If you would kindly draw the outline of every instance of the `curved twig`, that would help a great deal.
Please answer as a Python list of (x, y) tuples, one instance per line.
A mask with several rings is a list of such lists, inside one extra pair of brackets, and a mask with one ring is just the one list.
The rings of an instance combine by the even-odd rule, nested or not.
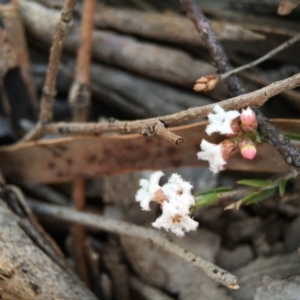
[(184, 249), (180, 246), (170, 241), (166, 238), (156, 232), (155, 230), (146, 228), (125, 222), (106, 218), (90, 213), (79, 212), (68, 208), (40, 203), (32, 201), (28, 201), (29, 205), (36, 214), (40, 216), (50, 216), (53, 218), (79, 224), (87, 226), (87, 227), (99, 230), (104, 230), (109, 232), (150, 241), (160, 247), (164, 250), (177, 256), (193, 266), (199, 269), (208, 276), (231, 289), (236, 289), (238, 288), (236, 276), (230, 273), (194, 254)]

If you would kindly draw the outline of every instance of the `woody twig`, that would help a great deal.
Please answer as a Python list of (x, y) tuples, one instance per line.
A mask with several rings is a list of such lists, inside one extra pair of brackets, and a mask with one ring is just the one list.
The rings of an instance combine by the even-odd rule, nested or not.
[(52, 46), (50, 52), (50, 56), (49, 60), (48, 69), (46, 76), (41, 103), (40, 113), (39, 118), (41, 124), (44, 125), (48, 123), (52, 120), (53, 115), (52, 108), (56, 91), (55, 86), (58, 68), (59, 63), (62, 50), (63, 46), (63, 41), (69, 26), (72, 16), (76, 0), (65, 0), (64, 5), (61, 12), (61, 16), (56, 28), (53, 39)]
[(33, 130), (26, 135), (20, 142), (37, 139), (43, 135), (45, 125), (46, 125), (52, 120), (53, 114), (52, 110), (55, 96), (56, 96), (56, 91), (55, 87), (57, 74), (61, 55), (63, 47), (63, 42), (69, 26), (73, 13), (76, 2), (76, 0), (65, 0), (63, 7), (61, 11), (60, 18), (58, 23), (53, 37), (48, 66), (47, 72), (42, 94), (39, 117), (39, 121)]
[[(261, 57), (251, 62), (234, 69), (231, 70), (225, 73), (223, 73), (217, 76), (217, 80), (219, 81), (223, 81), (232, 75), (253, 67), (258, 65), (263, 62), (272, 57), (296, 43), (300, 40), (300, 34), (298, 34), (280, 45), (272, 50)], [(214, 75), (210, 75), (206, 77), (213, 76)], [(210, 88), (206, 90), (210, 90), (212, 88)], [(203, 91), (207, 91), (205, 90), (203, 89)]]
[[(90, 98), (91, 94), (90, 87), (90, 67), (91, 59), (92, 41), (94, 22), (94, 14), (97, 2), (96, 0), (84, 0), (80, 40), (80, 46), (77, 53), (75, 77), (69, 96), (69, 100), (72, 110), (72, 119), (76, 122), (86, 122), (88, 118), (88, 113), (90, 105)], [(89, 285), (87, 266), (87, 260), (85, 248), (86, 230), (84, 226), (78, 225), (73, 225), (72, 230), (73, 244), (72, 251), (78, 274), (85, 283)], [(72, 196), (75, 209), (82, 211), (85, 207), (85, 179), (79, 178), (73, 182), (73, 191)]]
[[(68, 122), (50, 123), (45, 126), (45, 133), (72, 135), (98, 135), (105, 132), (126, 133), (138, 133), (149, 136), (156, 134), (155, 130), (155, 126), (157, 123), (161, 123), (165, 126), (174, 126), (184, 122), (190, 121), (205, 117), (212, 111), (216, 104), (211, 104), (203, 106), (191, 108), (180, 112), (168, 115), (147, 119), (132, 121), (118, 121), (110, 122), (88, 123), (66, 123)], [(300, 73), (283, 80), (273, 83), (268, 86), (258, 90), (222, 101), (218, 103), (224, 110), (230, 110), (239, 109), (248, 106), (261, 106), (270, 98), (280, 93), (294, 88), (300, 86)], [(172, 140), (174, 144), (179, 137), (178, 136)], [(161, 134), (160, 136), (164, 138)]]

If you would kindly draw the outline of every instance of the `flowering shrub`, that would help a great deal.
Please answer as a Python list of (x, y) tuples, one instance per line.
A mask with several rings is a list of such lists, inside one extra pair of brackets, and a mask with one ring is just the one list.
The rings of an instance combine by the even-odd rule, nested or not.
[[(207, 160), (209, 163), (211, 171), (216, 173), (223, 169), (228, 159), (235, 151), (240, 150), (242, 156), (247, 159), (253, 159), (256, 154), (256, 143), (260, 141), (257, 131), (257, 122), (255, 114), (249, 107), (240, 113), (235, 110), (226, 112), (217, 104), (212, 111), (215, 112), (208, 115), (209, 123), (205, 131), (209, 136), (213, 133), (219, 133), (228, 137), (219, 144), (211, 143), (203, 139), (201, 143), (201, 151), (197, 153), (198, 159)], [(145, 179), (140, 179), (140, 188), (136, 194), (136, 199), (143, 210), (150, 210), (150, 202), (153, 201), (159, 203), (162, 210), (162, 215), (151, 225), (157, 228), (163, 228), (168, 231), (170, 231), (179, 236), (184, 236), (185, 232), (196, 230), (199, 224), (190, 217), (191, 212), (198, 204), (195, 205), (195, 197), (191, 194), (192, 186), (189, 182), (183, 180), (179, 174), (172, 174), (167, 183), (162, 186), (159, 185), (159, 181), (164, 174), (162, 171), (156, 171), (150, 175), (149, 180)]]

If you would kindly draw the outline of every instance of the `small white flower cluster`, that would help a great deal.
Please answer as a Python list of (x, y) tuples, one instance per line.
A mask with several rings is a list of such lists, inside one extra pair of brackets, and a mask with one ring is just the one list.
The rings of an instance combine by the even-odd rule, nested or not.
[(165, 174), (161, 171), (157, 171), (150, 175), (149, 180), (143, 179), (140, 180), (140, 188), (137, 192), (136, 197), (136, 201), (140, 202), (140, 205), (143, 210), (150, 210), (150, 202), (155, 201), (161, 204), (162, 214), (152, 225), (156, 228), (163, 228), (168, 231), (170, 231), (179, 236), (184, 236), (185, 232), (195, 230), (198, 226), (198, 222), (194, 221), (190, 216), (190, 207), (196, 203), (194, 197), (191, 193), (192, 186), (190, 183), (183, 180), (179, 174), (172, 174), (167, 183), (162, 186), (159, 185), (159, 180)]
[[(206, 128), (206, 132), (209, 136), (213, 133), (217, 132), (224, 135), (230, 135), (235, 134), (232, 127), (232, 121), (241, 115), (237, 110), (229, 111), (225, 111), (218, 105), (216, 105), (213, 110), (215, 112), (208, 114), (209, 123)], [(209, 161), (210, 168), (212, 172), (217, 173), (222, 170), (224, 170), (224, 166), (227, 162), (226, 163), (227, 156), (230, 152), (230, 147), (224, 147), (224, 144), (214, 144), (207, 141), (203, 139), (200, 146), (201, 146), (202, 151), (198, 152), (197, 155), (198, 159), (205, 160)]]
[(231, 124), (233, 120), (240, 116), (240, 113), (236, 110), (228, 111), (224, 111), (223, 108), (218, 105), (216, 105), (213, 110), (215, 112), (213, 113), (208, 114), (208, 119), (210, 124), (206, 127), (206, 132), (209, 136), (213, 133), (217, 132), (223, 135), (231, 134), (235, 134), (234, 133), (232, 129)]

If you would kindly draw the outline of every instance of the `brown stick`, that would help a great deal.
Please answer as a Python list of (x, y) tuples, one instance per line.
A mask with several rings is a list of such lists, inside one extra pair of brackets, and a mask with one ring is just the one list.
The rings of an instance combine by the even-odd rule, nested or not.
[[(152, 13), (135, 10), (113, 8), (100, 5), (95, 18), (96, 27), (113, 29), (117, 31), (133, 35), (136, 35), (153, 40), (157, 40), (179, 44), (185, 44), (201, 46), (202, 42), (201, 39), (197, 38), (198, 34), (193, 25), (185, 18), (181, 16), (158, 13)], [(212, 22), (212, 26), (220, 40), (244, 40), (248, 41), (255, 40), (259, 40), (263, 38), (263, 36), (252, 31), (243, 29), (243, 26), (226, 22), (220, 22), (216, 21)], [(80, 13), (80, 9), (76, 10)]]
[[(216, 104), (207, 105), (193, 108), (176, 113), (159, 117), (142, 120), (130, 121), (118, 121), (111, 123), (87, 123), (83, 124), (79, 123), (68, 123), (64, 122), (48, 124), (45, 128), (45, 133), (76, 134), (97, 135), (106, 132), (131, 133), (144, 133), (155, 134), (155, 126), (159, 121), (168, 126), (173, 126), (184, 122), (193, 120), (207, 116), (212, 111)], [(300, 86), (300, 72), (291, 77), (274, 83), (268, 86), (250, 93), (245, 94), (219, 102), (218, 104), (226, 110), (230, 110), (239, 109), (248, 106), (259, 106), (265, 103), (270, 98), (284, 91)]]
[(176, 144), (174, 145), (179, 145), (183, 143), (184, 141), (185, 140), (181, 137), (166, 129), (166, 128), (162, 122), (160, 122), (153, 126), (156, 135), (157, 135), (170, 142)]
[(50, 51), (50, 55), (48, 69), (44, 86), (43, 91), (41, 102), (41, 107), (39, 119), (42, 125), (44, 125), (51, 121), (53, 112), (52, 113), (52, 108), (54, 100), (55, 94), (56, 96), (55, 84), (60, 58), (63, 46), (63, 41), (67, 31), (69, 23), (71, 20), (76, 0), (65, 0), (64, 5), (62, 9), (60, 19), (57, 25), (53, 39), (52, 46)]
[(152, 229), (148, 229), (129, 223), (106, 218), (94, 214), (88, 213), (78, 212), (74, 210), (51, 205), (28, 201), (30, 206), (37, 215), (42, 216), (50, 216), (57, 219), (84, 225), (97, 230), (105, 230), (109, 232), (131, 237), (136, 238), (145, 239), (159, 246), (164, 250), (176, 255), (188, 263), (204, 272), (208, 276), (215, 280), (215, 281), (224, 285), (231, 289), (237, 289), (238, 287), (236, 277), (226, 271), (196, 255), (190, 252), (185, 250), (178, 245), (170, 241)]
[(20, 17), (19, 12), (19, 6), (17, 0), (12, 0), (5, 4), (0, 4), (0, 13), (2, 17), (5, 29), (8, 33), (8, 37), (10, 41), (14, 47), (17, 53), (17, 58), (21, 68), (22, 76), (26, 85), (30, 98), (32, 105), (35, 109), (36, 112), (38, 108), (38, 103), (34, 81), (31, 72), (30, 60), (25, 35), (23, 24)]
[[(83, 7), (83, 14), (79, 47), (77, 53), (75, 78), (69, 96), (69, 102), (72, 108), (73, 121), (78, 122), (84, 122), (88, 119), (88, 115), (90, 104), (90, 98), (91, 94), (90, 89), (90, 69), (91, 59), (92, 41), (94, 22), (94, 14), (97, 2), (96, 0), (85, 0)], [(73, 247), (72, 252), (76, 266), (77, 272), (83, 281), (89, 286), (89, 282), (87, 266), (87, 258), (85, 249), (86, 231), (85, 227), (80, 225), (74, 225), (72, 229), (73, 241)], [(79, 178), (73, 182), (73, 193), (72, 197), (74, 206), (79, 212), (85, 209), (85, 179)]]

